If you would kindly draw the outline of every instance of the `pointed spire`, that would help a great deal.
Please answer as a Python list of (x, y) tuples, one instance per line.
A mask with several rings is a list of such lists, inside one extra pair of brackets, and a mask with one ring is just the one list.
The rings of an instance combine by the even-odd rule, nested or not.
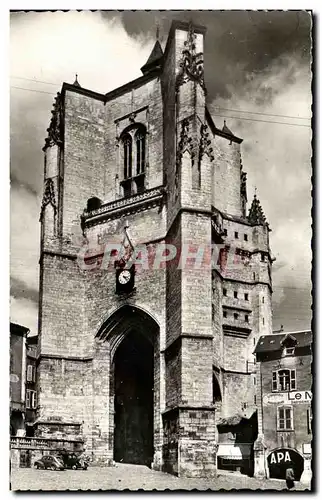
[(260, 204), (260, 202), (257, 198), (256, 192), (256, 188), (255, 187), (255, 192), (251, 207), (249, 211), (248, 217), (248, 221), (253, 225), (263, 225), (267, 223), (266, 218), (263, 212), (263, 210)]
[(156, 27), (156, 39), (158, 42), (159, 38), (159, 25), (157, 22)]
[(76, 72), (75, 79), (75, 80), (73, 84), (74, 86), (81, 87), (78, 81), (78, 75)]
[(224, 120), (224, 125), (222, 129), (222, 131), (228, 134), (233, 135), (234, 135), (231, 131), (227, 126), (226, 124), (226, 120)]
[(149, 57), (147, 61), (143, 67), (141, 69), (142, 73), (145, 74), (149, 73), (152, 70), (156, 68), (161, 65), (161, 61), (163, 56), (163, 51), (160, 43), (158, 37), (159, 39), (159, 27), (157, 27), (156, 40), (155, 44)]

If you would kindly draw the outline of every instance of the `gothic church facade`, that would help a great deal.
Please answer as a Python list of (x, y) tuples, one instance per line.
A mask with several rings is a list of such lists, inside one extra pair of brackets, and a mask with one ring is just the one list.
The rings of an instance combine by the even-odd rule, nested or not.
[[(248, 422), (256, 413), (256, 387), (253, 352), (259, 336), (271, 333), (271, 256), (269, 244), (269, 228), (256, 196), (247, 216), (246, 176), (242, 168), (240, 148), (242, 141), (226, 127), (217, 128), (207, 108), (203, 58), (205, 28), (174, 21), (163, 53), (158, 40), (139, 78), (104, 95), (81, 87), (77, 80), (73, 85), (65, 83), (56, 98), (44, 150), (45, 160), (44, 196), (41, 211), (41, 234), (37, 417), (35, 428), (37, 436), (81, 436), (94, 463), (107, 465), (115, 461), (144, 464), (179, 475), (200, 476), (216, 474), (220, 423), (239, 417)], [(138, 265), (122, 275), (122, 266), (103, 267), (105, 243), (123, 241), (124, 231), (133, 247), (146, 248), (150, 261), (164, 244), (181, 250), (190, 245), (194, 247), (220, 245), (219, 266), (179, 266), (175, 258), (158, 268)], [(243, 438), (251, 453), (256, 436)], [(229, 265), (229, 255), (239, 265)], [(229, 445), (229, 439), (224, 438), (222, 445)], [(88, 244), (92, 251), (82, 253)]]

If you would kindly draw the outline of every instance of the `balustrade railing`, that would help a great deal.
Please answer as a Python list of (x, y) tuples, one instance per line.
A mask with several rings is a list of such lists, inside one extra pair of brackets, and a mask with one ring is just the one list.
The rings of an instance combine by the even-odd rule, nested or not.
[(55, 449), (59, 450), (65, 447), (74, 447), (78, 445), (83, 443), (82, 438), (75, 439), (57, 438), (48, 438), (32, 437), (10, 436), (10, 444), (11, 448), (22, 449)]

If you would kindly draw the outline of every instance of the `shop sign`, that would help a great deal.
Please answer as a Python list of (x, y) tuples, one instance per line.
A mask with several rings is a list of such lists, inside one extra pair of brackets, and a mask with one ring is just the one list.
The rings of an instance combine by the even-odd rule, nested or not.
[(288, 400), (296, 403), (301, 402), (310, 402), (312, 399), (312, 392), (310, 391), (294, 391), (287, 393), (288, 395)]
[(290, 452), (288, 450), (284, 451), (285, 450), (282, 450), (278, 451), (271, 453), (270, 457), (269, 464), (274, 464), (282, 462), (291, 462)]
[(304, 467), (304, 460), (302, 456), (295, 450), (288, 448), (280, 448), (273, 451), (268, 455), (267, 459), (267, 463), (269, 470), (269, 474), (270, 478), (283, 479), (285, 480), (286, 476), (286, 472), (288, 468), (292, 468), (294, 472), (295, 479), (296, 481), (300, 480)]
[(312, 391), (292, 391), (290, 392), (272, 393), (268, 394), (263, 397), (263, 404), (282, 404), (305, 403), (310, 403), (312, 399)]

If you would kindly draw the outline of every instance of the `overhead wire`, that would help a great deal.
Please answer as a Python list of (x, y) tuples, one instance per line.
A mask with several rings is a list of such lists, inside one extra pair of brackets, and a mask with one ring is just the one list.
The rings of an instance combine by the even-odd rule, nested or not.
[[(299, 124), (286, 122), (281, 122), (269, 120), (265, 120), (253, 119), (249, 118), (232, 116), (222, 115), (214, 113), (213, 116), (216, 116), (224, 118), (230, 118), (234, 119), (241, 120), (256, 122), (276, 124), (291, 126), (296, 126), (308, 128), (312, 128), (311, 127), (310, 125)], [(27, 91), (45, 94), (52, 95), (56, 95), (55, 93), (44, 91), (34, 89), (22, 88), (24, 87), (11, 86), (10, 88)]]
[[(306, 117), (286, 115), (277, 114), (252, 111), (239, 109), (225, 108), (218, 106), (214, 106), (214, 108), (219, 110), (246, 114), (250, 114), (262, 116), (267, 116), (281, 118), (286, 118), (300, 120), (311, 120), (311, 117)], [(23, 80), (48, 85), (60, 86), (60, 84), (51, 82), (34, 79), (23, 77), (15, 76), (11, 76), (11, 78)], [(33, 89), (28, 89), (20, 87), (12, 86), (12, 88), (16, 88), (22, 90), (28, 90), (36, 92), (46, 93), (51, 94), (50, 92), (40, 91)], [(229, 116), (230, 118), (239, 119), (250, 120), (255, 121), (255, 120), (247, 118)], [(284, 124), (284, 122), (278, 122), (268, 121), (268, 123), (280, 123)], [(225, 117), (225, 116), (216, 114), (216, 116)], [(297, 125), (304, 126), (299, 124), (289, 124), (292, 125)], [(309, 125), (303, 125), (309, 127)]]
[(303, 127), (307, 128), (311, 128), (311, 126), (310, 125), (300, 124), (285, 122), (272, 121), (256, 119), (255, 118), (253, 119), (249, 118), (232, 116), (222, 115), (214, 113), (213, 116), (216, 116), (224, 118), (230, 118), (234, 119), (241, 120), (256, 122), (267, 123), (284, 125), (295, 126)]
[(226, 111), (239, 112), (243, 113), (259, 115), (266, 116), (277, 117), (295, 119), (307, 120), (311, 120), (311, 118), (309, 117), (299, 117), (287, 115), (273, 114), (260, 112), (250, 111), (243, 110), (239, 109), (223, 108), (219, 106), (214, 106), (214, 108), (219, 110)]

